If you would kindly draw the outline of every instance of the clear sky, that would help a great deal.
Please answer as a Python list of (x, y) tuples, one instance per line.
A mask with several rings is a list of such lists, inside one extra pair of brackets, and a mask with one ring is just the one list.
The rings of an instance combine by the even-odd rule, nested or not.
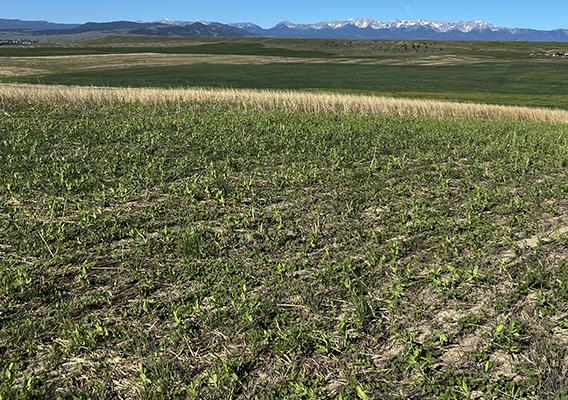
[(154, 21), (166, 18), (185, 21), (206, 20), (225, 22), (254, 22), (266, 27), (271, 26), (283, 20), (301, 23), (360, 17), (368, 17), (383, 21), (395, 19), (434, 19), (446, 21), (471, 20), (482, 20), (509, 27), (522, 27), (542, 29), (568, 28), (568, 0), (543, 0), (539, 1), (519, 0), (404, 0), (400, 1), (390, 0), (285, 0), (281, 1), (263, 0), (84, 0), (36, 0), (14, 1), (2, 0), (0, 11), (0, 18), (15, 18), (31, 20), (47, 20), (55, 22), (77, 22), (123, 20), (135, 20)]

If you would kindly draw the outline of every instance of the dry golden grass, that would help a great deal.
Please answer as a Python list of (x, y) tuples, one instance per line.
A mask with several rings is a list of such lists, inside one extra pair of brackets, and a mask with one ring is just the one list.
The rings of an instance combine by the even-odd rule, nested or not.
[(443, 101), (406, 99), (373, 96), (287, 91), (254, 90), (248, 89), (203, 89), (199, 88), (183, 89), (121, 88), (85, 87), (17, 84), (0, 85), (0, 105), (15, 102), (73, 103), (78, 104), (124, 102), (159, 103), (193, 102), (204, 103), (220, 103), (229, 104), (244, 110), (273, 111), (277, 110), (295, 112), (334, 113), (394, 116), (505, 119), (531, 122), (568, 123), (568, 110), (463, 103)]

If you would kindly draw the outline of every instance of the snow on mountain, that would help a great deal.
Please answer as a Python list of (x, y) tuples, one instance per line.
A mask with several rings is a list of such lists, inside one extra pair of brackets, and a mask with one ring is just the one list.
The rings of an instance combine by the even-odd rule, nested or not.
[(168, 25), (181, 26), (185, 26), (190, 25), (196, 23), (196, 22), (207, 26), (212, 25), (219, 24), (219, 23), (211, 21), (188, 21), (176, 20), (172, 20), (168, 18), (166, 18), (159, 21), (157, 22)]
[[(406, 29), (429, 28), (436, 32), (442, 32), (459, 31), (464, 33), (468, 33), (477, 30), (490, 30), (495, 31), (502, 29), (488, 22), (480, 21), (444, 22), (439, 21), (422, 19), (418, 20), (394, 20), (387, 22), (383, 22), (370, 18), (353, 18), (345, 20), (326, 21), (310, 24), (299, 24), (288, 21), (282, 21), (273, 28), (283, 28), (291, 30), (308, 31), (306, 30), (339, 29), (351, 26), (361, 29)], [(248, 22), (242, 22), (240, 23), (232, 23), (228, 25), (242, 29), (254, 31), (262, 30), (263, 28), (256, 24)], [(188, 25), (194, 23), (194, 21), (180, 21), (166, 18), (158, 22), (165, 24), (172, 25)], [(213, 22), (207, 21), (197, 21), (205, 25), (209, 25)]]
[(182, 26), (185, 25), (190, 24), (193, 22), (172, 20), (168, 18), (165, 18), (157, 22), (168, 25)]
[(367, 18), (352, 18), (347, 20), (334, 21), (322, 22), (314, 24), (308, 25), (313, 29), (321, 29), (325, 28), (334, 29), (340, 29), (346, 26), (351, 25), (361, 29), (365, 29), (370, 27), (374, 29), (379, 29), (384, 26), (384, 24), (373, 19)]
[[(521, 41), (551, 41), (568, 42), (568, 30), (541, 31), (532, 29), (522, 29), (499, 27), (483, 20), (449, 22), (426, 19), (406, 20), (401, 19), (383, 22), (370, 18), (352, 18), (344, 20), (326, 21), (315, 23), (295, 23), (288, 21), (284, 21), (271, 28), (265, 28), (250, 22), (235, 23), (226, 25), (254, 36), (262, 36), (288, 38), (352, 39), (383, 40), (399, 40), (404, 39), (415, 40), (488, 40)], [(165, 19), (162, 24), (189, 26), (190, 22)], [(200, 20), (201, 24), (214, 28), (222, 25)], [(225, 34), (229, 35), (230, 31), (224, 30)]]
[(371, 18), (352, 18), (347, 20), (328, 21), (311, 24), (297, 24), (286, 21), (280, 23), (276, 27), (285, 27), (289, 29), (296, 29), (305, 30), (312, 29), (316, 30), (327, 29), (340, 29), (351, 26), (361, 29), (402, 29), (429, 28), (437, 32), (448, 32), (454, 30), (467, 33), (477, 30), (490, 30), (497, 31), (499, 28), (489, 22), (479, 21), (443, 22), (438, 21), (421, 19), (422, 20), (395, 20), (387, 22), (378, 21)]
[(295, 30), (305, 30), (314, 29), (315, 24), (298, 24), (287, 21), (283, 21), (275, 26), (275, 28), (285, 28)]
[(253, 23), (247, 22), (243, 22), (245, 23), (231, 23), (227, 25), (243, 29), (262, 29), (260, 26)]

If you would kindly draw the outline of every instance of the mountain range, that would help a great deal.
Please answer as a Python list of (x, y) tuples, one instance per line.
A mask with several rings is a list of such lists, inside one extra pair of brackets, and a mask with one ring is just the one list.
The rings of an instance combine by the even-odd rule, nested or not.
[(394, 39), (443, 40), (521, 41), (553, 41), (568, 42), (568, 29), (563, 29), (547, 31), (531, 29), (505, 28), (483, 21), (447, 22), (428, 20), (397, 20), (386, 22), (381, 22), (370, 18), (358, 19), (353, 18), (347, 20), (323, 22), (312, 24), (297, 24), (289, 22), (282, 22), (271, 28), (265, 29), (257, 25), (249, 23), (237, 23), (231, 25), (260, 36), (315, 38), (338, 39)]
[(268, 29), (249, 22), (228, 24), (204, 21), (174, 21), (167, 19), (157, 22), (141, 22), (119, 21), (102, 23), (70, 24), (59, 24), (42, 21), (28, 21), (0, 19), (0, 31), (23, 32), (33, 35), (68, 35), (95, 32), (107, 34), (120, 34), (174, 36), (231, 37), (260, 36), (286, 38), (356, 39), (375, 39), (456, 40), (513, 41), (568, 42), (568, 29), (544, 30), (509, 28), (501, 27), (484, 21), (442, 22), (430, 20), (398, 20), (382, 22), (370, 18), (352, 19), (308, 24), (298, 24), (290, 22), (282, 22)]

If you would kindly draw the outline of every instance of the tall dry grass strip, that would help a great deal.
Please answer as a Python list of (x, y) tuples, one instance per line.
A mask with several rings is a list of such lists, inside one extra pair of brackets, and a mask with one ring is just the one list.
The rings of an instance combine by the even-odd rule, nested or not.
[(532, 122), (561, 123), (568, 123), (568, 110), (463, 103), (444, 101), (392, 98), (375, 96), (282, 91), (239, 89), (202, 89), (198, 88), (186, 89), (121, 88), (38, 85), (14, 84), (0, 85), (0, 105), (16, 102), (59, 104), (64, 103), (81, 104), (123, 102), (134, 102), (158, 104), (188, 102), (229, 104), (243, 110), (357, 114), (389, 116), (478, 118), (493, 119), (503, 119)]

